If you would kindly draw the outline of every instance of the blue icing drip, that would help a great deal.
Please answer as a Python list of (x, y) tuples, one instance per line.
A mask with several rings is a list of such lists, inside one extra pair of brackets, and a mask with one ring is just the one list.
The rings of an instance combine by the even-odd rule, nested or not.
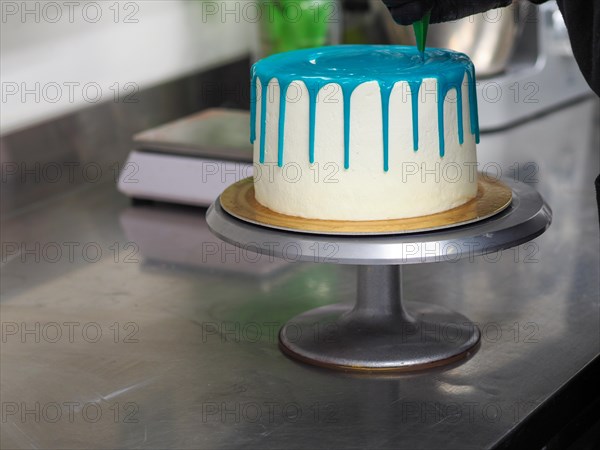
[(349, 168), (350, 160), (350, 123), (351, 97), (354, 90), (358, 85), (350, 82), (338, 82), (342, 89), (343, 99), (344, 121), (344, 168), (347, 169)]
[(457, 98), (457, 103), (458, 133), (459, 143), (462, 145), (464, 141), (463, 118), (462, 105), (462, 85), (456, 86)]
[[(460, 87), (466, 72), (469, 82), (469, 97), (471, 132), (479, 143), (479, 132), (474, 68), (467, 55), (447, 50), (427, 49), (424, 61), (416, 48), (403, 46), (360, 45), (345, 45), (301, 50), (273, 55), (260, 61), (253, 66), (253, 86), (251, 95), (255, 101), (251, 103), (251, 122), (256, 122), (256, 78), (261, 79), (261, 84), (268, 86), (263, 80), (277, 79), (283, 88), (280, 99), (278, 158), (278, 165), (283, 164), (284, 143), (282, 128), (285, 121), (285, 91), (292, 80), (303, 81), (309, 93), (309, 161), (313, 164), (315, 156), (315, 138), (316, 104), (320, 88), (330, 82), (341, 85), (344, 101), (344, 166), (348, 169), (350, 162), (350, 106), (352, 93), (356, 87), (365, 82), (378, 81), (381, 90), (384, 155), (384, 170), (388, 170), (389, 122), (389, 93), (395, 82), (407, 81), (411, 88), (413, 124), (413, 146), (415, 151), (419, 147), (418, 124), (418, 94), (423, 78), (435, 78), (438, 82), (438, 128), (441, 157), (445, 153), (444, 134), (443, 104), (449, 89), (456, 88), (459, 113), (459, 142), (463, 142), (462, 108)], [(260, 162), (264, 162), (266, 125), (266, 90), (261, 101), (261, 125)], [(251, 132), (251, 140), (257, 136)]]
[(438, 112), (438, 127), (439, 149), (439, 153), (442, 158), (445, 154), (445, 141), (444, 118), (444, 103), (446, 95), (448, 91), (448, 87), (443, 77), (441, 75), (437, 81), (437, 88), (438, 98), (437, 102)]
[(470, 127), (471, 133), (475, 135), (476, 139), (476, 143), (480, 143), (480, 137), (478, 115), (478, 111), (477, 96), (475, 78), (475, 70), (473, 65), (471, 65), (470, 70), (467, 70), (467, 77), (469, 92)]
[(252, 74), (250, 92), (250, 142), (253, 144), (256, 138), (256, 100), (256, 82), (257, 78), (255, 74), (255, 66), (252, 69)]
[[(260, 139), (260, 146), (259, 161), (262, 165), (265, 161), (265, 150), (266, 128), (266, 111), (268, 91), (268, 86), (269, 80), (265, 78), (259, 78), (261, 85), (261, 116)], [(254, 110), (256, 107), (254, 104)]]
[(314, 92), (311, 92), (311, 89), (307, 89), (309, 97), (309, 160), (310, 164), (313, 164), (315, 160), (314, 158), (315, 148), (315, 139), (316, 117), (316, 108), (317, 104), (318, 90), (314, 88)]
[(386, 173), (389, 169), (389, 106), (391, 93), (395, 84), (394, 82), (384, 82), (380, 81), (379, 83), (381, 95), (382, 113), (383, 144), (383, 166)]
[(409, 81), (409, 85), (411, 90), (412, 118), (413, 134), (413, 150), (416, 151), (418, 150), (419, 142), (419, 123), (418, 114), (419, 94), (422, 80), (418, 80), (414, 81)]
[(278, 167), (283, 167), (284, 136), (285, 128), (286, 102), (287, 91), (290, 83), (289, 81), (284, 82), (280, 81), (280, 99), (279, 112), (278, 135)]
[(457, 95), (456, 99), (457, 105), (457, 119), (458, 125), (457, 127), (459, 142), (462, 146), (464, 139), (462, 109), (462, 81), (457, 84), (453, 81), (449, 83), (443, 75), (440, 75), (437, 80), (438, 102), (438, 123), (439, 151), (442, 158), (445, 154), (445, 137), (444, 116), (443, 112), (445, 99), (450, 90), (454, 89)]

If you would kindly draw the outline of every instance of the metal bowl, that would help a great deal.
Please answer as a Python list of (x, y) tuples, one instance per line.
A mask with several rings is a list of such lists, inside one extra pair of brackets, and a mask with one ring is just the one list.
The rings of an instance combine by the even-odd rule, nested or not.
[[(508, 7), (497, 9), (467, 17), (456, 21), (430, 25), (427, 40), (427, 47), (449, 48), (469, 55), (474, 63), (479, 78), (489, 77), (500, 73), (504, 71), (511, 56), (521, 28), (519, 18), (525, 14), (528, 7), (525, 2), (517, 2)], [(397, 25), (382, 2), (375, 2), (375, 7), (379, 9), (389, 41), (393, 44), (415, 45), (415, 39), (412, 27)]]

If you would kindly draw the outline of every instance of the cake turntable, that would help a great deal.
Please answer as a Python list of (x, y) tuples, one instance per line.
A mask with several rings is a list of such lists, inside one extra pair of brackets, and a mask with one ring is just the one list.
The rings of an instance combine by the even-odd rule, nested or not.
[[(244, 182), (235, 183), (208, 209), (206, 219), (210, 230), (222, 240), (251, 251), (275, 257), (318, 263), (349, 264), (358, 266), (357, 298), (354, 307), (345, 304), (329, 305), (305, 312), (287, 322), (279, 332), (280, 349), (289, 356), (309, 364), (348, 371), (400, 371), (419, 370), (451, 363), (468, 357), (476, 351), (480, 338), (479, 328), (464, 316), (440, 306), (424, 302), (407, 302), (406, 309), (402, 298), (401, 265), (450, 261), (492, 253), (522, 244), (542, 234), (550, 224), (552, 212), (536, 190), (521, 182), (503, 178), (502, 183), (512, 194), (512, 202), (494, 201), (496, 213), (476, 221), (447, 223), (425, 231), (407, 232), (400, 229), (390, 233), (335, 234), (327, 231), (292, 231), (226, 212), (233, 204), (221, 201), (222, 196), (240, 197), (235, 193), (244, 187)], [(493, 195), (506, 195), (506, 190), (498, 189)]]

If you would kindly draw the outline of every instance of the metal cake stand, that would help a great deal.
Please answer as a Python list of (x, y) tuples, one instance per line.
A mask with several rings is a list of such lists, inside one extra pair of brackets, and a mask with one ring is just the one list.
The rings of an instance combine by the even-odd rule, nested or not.
[(469, 356), (477, 349), (480, 337), (480, 330), (464, 316), (437, 305), (419, 302), (407, 302), (406, 309), (402, 297), (401, 265), (410, 264), (450, 261), (487, 254), (522, 244), (542, 234), (550, 224), (552, 213), (538, 192), (524, 183), (503, 179), (504, 183), (512, 189), (513, 199), (509, 207), (493, 217), (474, 223), (436, 231), (394, 235), (335, 235), (313, 234), (279, 230), (246, 222), (227, 213), (218, 200), (207, 211), (206, 220), (211, 231), (222, 240), (254, 252), (296, 261), (358, 265), (357, 299), (354, 306), (339, 304), (320, 307), (297, 316), (283, 326), (279, 335), (280, 348), (288, 355), (311, 364), (345, 370), (376, 371), (416, 370), (451, 363)]

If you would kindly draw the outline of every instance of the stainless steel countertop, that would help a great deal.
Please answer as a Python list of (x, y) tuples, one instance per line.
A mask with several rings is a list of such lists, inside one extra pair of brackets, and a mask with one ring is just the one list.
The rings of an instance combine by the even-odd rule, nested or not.
[[(275, 261), (240, 251), (210, 235), (203, 218), (204, 210), (156, 205), (131, 205), (110, 183), (91, 184), (8, 217), (2, 223), (2, 343), (1, 348), (2, 448), (427, 448), (476, 449), (511, 444), (552, 436), (556, 412), (552, 408), (560, 389), (586, 388), (592, 360), (600, 353), (598, 218), (592, 181), (598, 172), (597, 101), (585, 101), (507, 132), (483, 136), (478, 157), (489, 168), (500, 167), (534, 184), (554, 210), (554, 222), (548, 231), (533, 242), (499, 254), (453, 262), (404, 266), (404, 298), (438, 303), (458, 311), (480, 324), (483, 334), (481, 348), (471, 359), (457, 366), (404, 375), (358, 376), (309, 367), (288, 359), (277, 349), (276, 330), (297, 313), (320, 305), (353, 301), (356, 277), (354, 267)], [(570, 416), (579, 410), (575, 397), (555, 403)]]

